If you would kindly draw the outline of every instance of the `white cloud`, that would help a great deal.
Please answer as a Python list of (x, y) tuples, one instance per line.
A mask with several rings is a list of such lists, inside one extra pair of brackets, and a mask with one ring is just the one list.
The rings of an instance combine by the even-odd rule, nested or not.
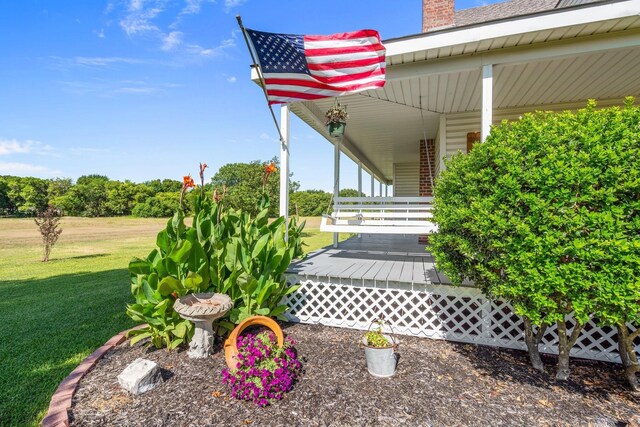
[(63, 176), (62, 172), (58, 170), (54, 170), (44, 166), (14, 162), (0, 162), (0, 175), (30, 176), (41, 177), (52, 177)]
[(200, 12), (202, 4), (206, 2), (215, 3), (215, 0), (186, 0), (184, 8), (181, 10), (180, 14), (196, 14)]
[(14, 139), (12, 140), (8, 140), (0, 139), (0, 156), (2, 155), (23, 154), (32, 153), (44, 155), (51, 154), (53, 148), (49, 145), (45, 145), (37, 141), (27, 140), (23, 142)]
[(103, 12), (105, 15), (109, 14), (113, 11), (115, 7), (113, 3), (111, 2), (109, 2), (105, 8)]
[(95, 95), (103, 97), (113, 97), (119, 95), (145, 95), (168, 92), (169, 90), (184, 86), (182, 84), (170, 83), (152, 83), (144, 81), (128, 80), (121, 80), (115, 81), (103, 79), (96, 79), (88, 81), (66, 81), (60, 82), (66, 92), (81, 96), (88, 95)]
[(205, 57), (216, 57), (221, 55), (227, 50), (236, 47), (235, 37), (235, 33), (233, 33), (231, 38), (226, 39), (221, 41), (221, 43), (217, 46), (209, 48), (203, 48), (201, 45), (193, 44), (186, 46), (188, 53), (194, 54)]
[(260, 134), (259, 138), (262, 140), (270, 140), (272, 139), (268, 134), (263, 132), (263, 133)]
[(75, 57), (73, 60), (76, 65), (91, 66), (106, 66), (118, 63), (131, 64), (141, 64), (146, 62), (140, 59), (121, 57)]
[(122, 87), (114, 89), (111, 93), (114, 94), (149, 94), (153, 93), (158, 92), (159, 89), (154, 87)]
[(101, 28), (99, 31), (95, 30), (94, 31), (98, 38), (105, 38), (105, 35), (104, 28)]
[(231, 83), (235, 83), (237, 80), (236, 76), (230, 76), (226, 78), (227, 82)]
[(163, 38), (163, 44), (161, 49), (165, 51), (169, 51), (174, 49), (182, 43), (182, 37), (183, 33), (179, 31), (171, 31), (168, 35)]
[(128, 12), (120, 22), (120, 26), (129, 36), (141, 33), (152, 32), (157, 32), (161, 30), (152, 22), (165, 8), (165, 2), (161, 0), (150, 1), (146, 2), (143, 0), (131, 0), (129, 3)]
[(234, 8), (238, 7), (245, 3), (246, 3), (247, 0), (225, 0), (224, 5), (227, 12)]

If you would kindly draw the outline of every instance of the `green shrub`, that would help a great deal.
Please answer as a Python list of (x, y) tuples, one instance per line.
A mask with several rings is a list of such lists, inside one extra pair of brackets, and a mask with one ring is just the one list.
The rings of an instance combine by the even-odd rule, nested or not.
[[(603, 324), (624, 325), (624, 321), (637, 321), (640, 310), (640, 215), (640, 111), (629, 98), (625, 108), (595, 109), (595, 102), (590, 101), (587, 108), (574, 112), (527, 114), (518, 121), (493, 128), (485, 143), (477, 145), (470, 154), (453, 156), (436, 183), (434, 218), (440, 230), (432, 239), (433, 251), (438, 265), (456, 284), (469, 277), (488, 297), (508, 299), (525, 322), (525, 339), (534, 368), (544, 369), (538, 353), (538, 345), (548, 325), (557, 324), (560, 354), (557, 377), (564, 380), (569, 374), (569, 353), (585, 323), (595, 313)], [(566, 321), (571, 317), (576, 326), (568, 333)]]
[[(127, 307), (127, 314), (136, 321), (149, 323), (147, 328), (132, 333), (137, 336), (132, 343), (149, 336), (156, 347), (164, 345), (171, 349), (190, 339), (193, 332), (191, 323), (181, 319), (173, 309), (175, 299), (193, 292), (217, 292), (229, 295), (235, 304), (226, 320), (219, 320), (217, 325), (229, 329), (251, 315), (256, 314), (281, 318), (287, 307), (279, 303), (284, 296), (294, 291), (298, 286), (288, 286), (284, 273), (293, 259), (302, 255), (301, 233), (305, 223), (298, 225), (294, 217), (287, 225), (283, 216), (270, 223), (268, 218), (269, 202), (265, 193), (260, 200), (257, 217), (239, 210), (227, 209), (223, 200), (216, 196), (213, 200), (205, 197), (203, 192), (196, 190), (194, 194), (196, 210), (191, 227), (184, 224), (184, 215), (180, 209), (157, 236), (156, 247), (146, 259), (133, 259), (129, 266), (132, 283), (131, 290), (137, 301)], [(288, 241), (284, 236), (288, 231)]]

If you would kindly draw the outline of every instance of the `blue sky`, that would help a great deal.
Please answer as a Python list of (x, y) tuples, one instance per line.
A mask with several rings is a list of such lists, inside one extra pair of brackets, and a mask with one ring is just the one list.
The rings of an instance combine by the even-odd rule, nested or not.
[[(296, 0), (164, 0), (48, 1), (22, 0), (0, 2), (0, 137), (0, 175), (77, 178), (83, 174), (98, 173), (114, 179), (139, 182), (157, 178), (179, 179), (185, 174), (197, 175), (198, 161), (210, 164), (212, 173), (226, 163), (269, 159), (280, 154), (276, 131), (260, 89), (249, 80), (250, 58), (234, 16), (240, 13), (246, 26), (265, 31), (298, 34), (326, 34), (368, 28), (377, 29), (384, 40), (421, 31), (421, 0), (326, 0), (319, 2)], [(332, 146), (295, 117), (292, 122), (291, 170), (304, 189), (332, 189)], [(356, 167), (351, 161), (343, 161), (343, 187), (356, 187)], [(496, 1), (456, 0), (458, 10)]]

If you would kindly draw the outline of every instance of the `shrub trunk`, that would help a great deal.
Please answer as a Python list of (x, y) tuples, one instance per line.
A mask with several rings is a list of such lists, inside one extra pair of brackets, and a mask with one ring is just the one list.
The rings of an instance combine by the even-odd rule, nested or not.
[(640, 333), (640, 327), (632, 333), (630, 333), (625, 323), (617, 324), (619, 353), (622, 361), (625, 373), (625, 376), (631, 388), (636, 392), (640, 391), (640, 385), (637, 374), (640, 372), (640, 367), (635, 349), (634, 340)]
[(525, 342), (527, 347), (530, 360), (533, 368), (541, 372), (544, 372), (544, 365), (541, 359), (539, 349), (539, 345), (547, 329), (547, 325), (539, 325), (535, 334), (533, 328), (534, 326), (528, 317), (524, 315), (525, 337)]
[(577, 322), (570, 334), (570, 336), (567, 336), (567, 329), (566, 322), (563, 318), (562, 320), (557, 321), (557, 327), (559, 343), (558, 342), (559, 352), (556, 379), (563, 381), (568, 379), (570, 372), (569, 362), (571, 349), (574, 345), (582, 330), (584, 325)]

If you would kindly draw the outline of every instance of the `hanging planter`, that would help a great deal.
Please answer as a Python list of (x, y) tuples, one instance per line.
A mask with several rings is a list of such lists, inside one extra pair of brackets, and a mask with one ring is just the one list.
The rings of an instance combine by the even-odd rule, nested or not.
[(343, 106), (336, 102), (336, 105), (332, 106), (325, 114), (327, 129), (331, 137), (341, 137), (344, 133), (348, 116), (346, 109), (346, 106)]

